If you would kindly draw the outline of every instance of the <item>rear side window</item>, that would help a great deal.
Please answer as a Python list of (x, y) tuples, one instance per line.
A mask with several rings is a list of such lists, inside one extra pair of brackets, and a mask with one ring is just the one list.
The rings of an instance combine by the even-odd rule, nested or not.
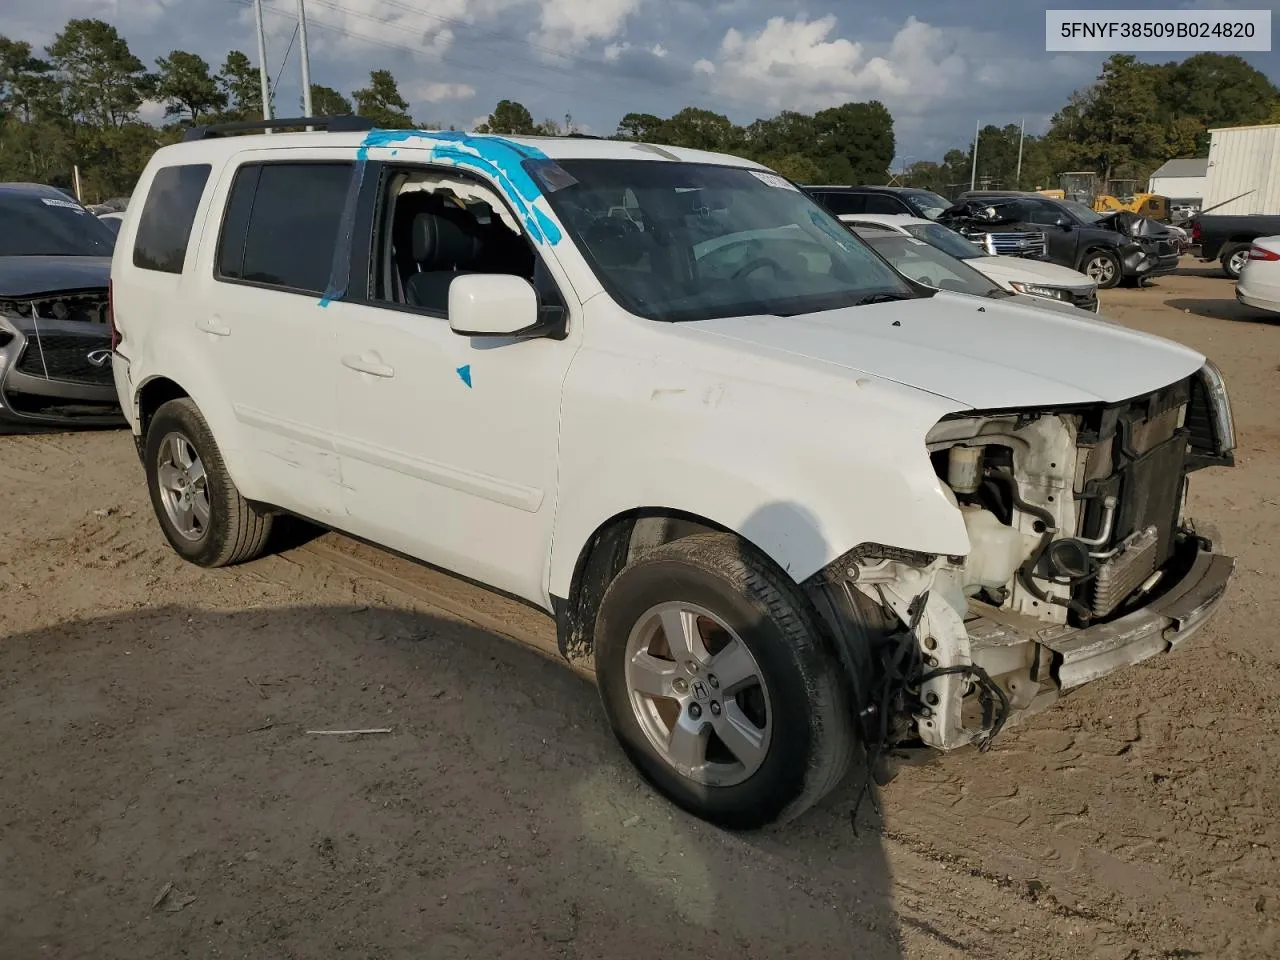
[(867, 212), (865, 204), (866, 196), (859, 194), (837, 193), (822, 194), (823, 205), (836, 216), (862, 213)]
[(864, 212), (878, 214), (900, 214), (906, 212), (902, 203), (894, 197), (887, 195), (872, 194), (866, 196), (866, 204)]
[(164, 167), (155, 174), (139, 220), (133, 253), (133, 265), (142, 269), (177, 274), (182, 272), (196, 212), (211, 170), (209, 164), (191, 164)]
[(353, 165), (345, 162), (247, 164), (237, 171), (226, 210), (217, 259), (217, 275), (221, 278), (320, 295), (328, 285)]

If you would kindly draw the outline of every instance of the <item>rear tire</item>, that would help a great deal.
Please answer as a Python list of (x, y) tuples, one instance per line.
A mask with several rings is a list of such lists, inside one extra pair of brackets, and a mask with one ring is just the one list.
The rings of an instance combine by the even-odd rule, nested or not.
[(161, 527), (172, 548), (185, 560), (203, 567), (220, 567), (253, 560), (263, 552), (271, 531), (273, 516), (244, 499), (230, 478), (213, 435), (195, 403), (187, 397), (165, 402), (150, 420), (144, 443), (144, 464), (152, 503)]
[(1220, 260), (1224, 274), (1233, 281), (1238, 280), (1247, 259), (1250, 244), (1237, 244), (1228, 244), (1222, 252)]
[(732, 829), (751, 829), (796, 817), (828, 794), (844, 778), (857, 747), (845, 688), (836, 660), (825, 646), (813, 612), (788, 578), (732, 534), (713, 533), (688, 537), (651, 550), (620, 573), (607, 590), (600, 607), (595, 636), (596, 671), (605, 712), (623, 750), (647, 780), (678, 806), (715, 824)]

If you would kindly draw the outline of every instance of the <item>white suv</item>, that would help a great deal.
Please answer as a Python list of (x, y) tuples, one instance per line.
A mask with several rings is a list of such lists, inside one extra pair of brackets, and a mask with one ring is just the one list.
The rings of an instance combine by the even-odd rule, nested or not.
[(927, 289), (907, 280), (787, 180), (742, 158), (629, 142), (350, 129), (351, 117), (325, 131), (236, 136), (202, 128), (152, 157), (126, 214), (112, 266), (116, 385), (139, 446), (159, 524), (179, 555), (205, 567), (248, 561), (264, 551), (274, 516), (285, 511), (411, 555), (529, 601), (555, 614), (564, 657), (593, 662), (607, 716), (630, 759), (671, 800), (716, 823), (745, 829), (799, 813), (837, 785), (854, 759), (882, 780), (895, 757), (989, 743), (999, 730), (1073, 687), (1176, 646), (1202, 624), (1223, 597), (1234, 563), (1182, 515), (1189, 471), (1232, 461), (1233, 426), (1221, 376), (1198, 352), (1106, 323)]

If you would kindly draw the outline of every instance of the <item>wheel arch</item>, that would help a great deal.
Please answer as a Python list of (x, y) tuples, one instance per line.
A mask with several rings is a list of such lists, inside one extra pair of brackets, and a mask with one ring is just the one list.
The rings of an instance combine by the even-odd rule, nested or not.
[(155, 413), (164, 403), (181, 398), (190, 398), (190, 392), (173, 379), (159, 375), (146, 379), (135, 392), (135, 403), (141, 434), (145, 438), (149, 424)]
[(562, 580), (559, 595), (553, 578), (551, 597), (556, 616), (558, 645), (561, 655), (572, 662), (589, 662), (594, 652), (594, 625), (599, 604), (610, 583), (627, 564), (655, 548), (688, 536), (712, 532), (736, 533), (720, 523), (695, 513), (663, 507), (638, 507), (619, 512), (600, 523), (582, 545), (574, 560), (568, 582)]

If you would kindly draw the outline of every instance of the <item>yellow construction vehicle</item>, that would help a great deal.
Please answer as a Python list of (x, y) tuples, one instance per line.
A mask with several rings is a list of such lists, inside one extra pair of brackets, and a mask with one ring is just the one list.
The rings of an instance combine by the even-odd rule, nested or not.
[(1169, 219), (1169, 200), (1164, 196), (1137, 191), (1137, 180), (1112, 180), (1108, 185), (1107, 191), (1098, 195), (1094, 201), (1093, 207), (1096, 212), (1103, 213), (1117, 211), (1129, 212), (1153, 219), (1164, 221)]
[(1091, 171), (1077, 171), (1060, 174), (1061, 197), (1082, 203), (1099, 213), (1126, 212), (1166, 222), (1169, 217), (1169, 202), (1168, 197), (1137, 191), (1137, 180), (1111, 180), (1103, 191), (1099, 188), (1097, 175)]

